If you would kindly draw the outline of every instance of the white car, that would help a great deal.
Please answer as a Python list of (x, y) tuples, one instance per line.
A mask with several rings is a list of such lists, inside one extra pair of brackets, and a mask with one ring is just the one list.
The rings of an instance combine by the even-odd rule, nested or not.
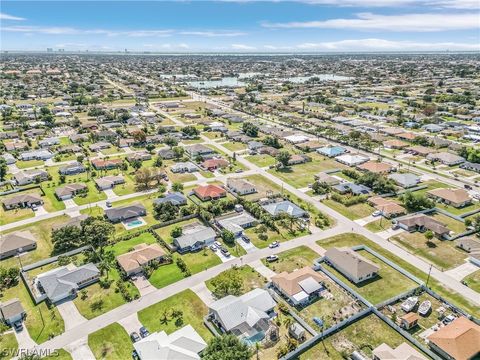
[(377, 210), (373, 212), (372, 215), (372, 216), (376, 217), (381, 216), (382, 212), (379, 210)]

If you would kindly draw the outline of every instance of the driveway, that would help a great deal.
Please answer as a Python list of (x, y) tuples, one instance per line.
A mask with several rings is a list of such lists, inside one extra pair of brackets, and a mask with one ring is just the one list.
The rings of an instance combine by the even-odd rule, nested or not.
[(475, 272), (480, 269), (479, 267), (472, 263), (468, 261), (465, 263), (454, 268), (444, 272), (446, 274), (459, 281), (460, 281), (467, 276)]
[(45, 206), (40, 206), (34, 211), (35, 217), (37, 217), (43, 215), (48, 214), (48, 213), (44, 207)]
[(207, 287), (205, 283), (206, 282), (202, 282), (197, 285), (194, 286), (190, 289), (208, 306), (215, 301), (214, 295), (211, 292)]
[(406, 230), (400, 229), (394, 230), (390, 228), (386, 230), (381, 232), (378, 232), (377, 235), (384, 239), (388, 239), (393, 236), (397, 235), (405, 231)]
[(133, 313), (133, 314), (126, 317), (118, 321), (118, 322), (126, 331), (129, 335), (133, 332), (135, 332), (140, 335), (139, 330), (143, 325), (141, 323), (138, 318), (137, 313)]
[(221, 260), (224, 263), (229, 261), (236, 258), (234, 257), (236, 256), (230, 255), (228, 258), (224, 256), (221, 252), (222, 251), (216, 250), (215, 253)]
[(68, 199), (64, 200), (64, 202), (66, 209), (71, 209), (77, 207), (77, 206), (73, 199)]
[(66, 346), (65, 345), (65, 350), (67, 350), (71, 355), (73, 360), (86, 360), (95, 359), (95, 357), (88, 345), (88, 337), (84, 337), (71, 343)]
[(276, 273), (267, 267), (259, 260), (258, 260), (249, 264), (250, 266), (270, 281), (272, 277), (276, 275)]
[(367, 217), (355, 220), (353, 221), (362, 226), (363, 226), (378, 219), (380, 219), (380, 217), (375, 217), (372, 215), (367, 216)]
[(30, 336), (26, 328), (24, 322), (23, 324), (23, 328), (20, 332), (14, 331), (15, 336), (18, 343), (18, 348), (21, 349), (30, 349), (36, 346), (37, 345), (33, 339)]
[(72, 300), (68, 300), (57, 304), (56, 306), (62, 317), (64, 321), (66, 330), (71, 329), (78, 325), (87, 321), (87, 319), (83, 317), (80, 313)]
[(114, 199), (118, 197), (119, 196), (115, 194), (113, 190), (114, 189), (105, 189), (104, 191), (107, 196), (107, 199), (112, 200), (110, 199)]
[(156, 289), (148, 280), (144, 275), (139, 275), (134, 279), (132, 279), (132, 281), (139, 291), (141, 296), (143, 296), (156, 290)]
[(251, 242), (245, 242), (242, 237), (238, 237), (236, 240), (239, 245), (248, 253), (258, 250), (258, 248)]

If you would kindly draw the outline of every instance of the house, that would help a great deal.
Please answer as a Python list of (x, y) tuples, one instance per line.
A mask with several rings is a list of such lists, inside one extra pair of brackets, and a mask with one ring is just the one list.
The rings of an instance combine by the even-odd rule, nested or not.
[(51, 137), (53, 138), (46, 138), (39, 141), (38, 144), (41, 148), (49, 147), (60, 144), (60, 140), (59, 138), (55, 138)]
[(397, 223), (398, 227), (410, 232), (418, 231), (423, 232), (429, 230), (433, 232), (437, 237), (442, 238), (448, 235), (450, 231), (444, 224), (424, 214), (416, 214), (418, 215), (409, 216), (398, 220)]
[(168, 148), (163, 148), (159, 150), (158, 151), (157, 153), (161, 158), (166, 160), (175, 158), (175, 154), (173, 150), (172, 149), (167, 147)]
[(146, 209), (141, 203), (137, 203), (117, 208), (110, 208), (105, 210), (105, 215), (109, 221), (114, 222), (118, 222), (146, 215)]
[(450, 205), (456, 208), (460, 208), (468, 205), (472, 203), (472, 200), (467, 191), (463, 189), (441, 188), (437, 188), (427, 192), (427, 195), (432, 198), (439, 202), (443, 202), (445, 204)]
[(348, 152), (349, 151), (345, 148), (340, 146), (334, 146), (332, 147), (323, 147), (316, 150), (319, 154), (329, 157), (335, 157), (339, 156)]
[(404, 132), (400, 133), (395, 135), (395, 136), (401, 139), (409, 141), (412, 141), (418, 137), (418, 135), (414, 133), (407, 132)]
[(383, 216), (387, 218), (391, 218), (397, 216), (407, 213), (406, 209), (402, 206), (392, 200), (378, 196), (368, 198), (368, 202), (377, 210), (381, 212)]
[(14, 177), (16, 183), (21, 186), (33, 183), (45, 181), (49, 179), (49, 175), (47, 171), (40, 169), (29, 169), (31, 170), (26, 170), (15, 173), (13, 177)]
[(16, 163), (17, 160), (15, 158), (12, 154), (8, 153), (5, 153), (0, 156), (5, 160), (5, 161), (7, 165), (11, 165)]
[(161, 262), (166, 254), (166, 252), (156, 243), (148, 245), (144, 243), (134, 246), (132, 250), (124, 254), (120, 255), (116, 258), (118, 263), (125, 273), (129, 276), (142, 272), (144, 268), (150, 264), (154, 261), (158, 261)]
[(123, 176), (119, 175), (109, 175), (111, 176), (107, 176), (100, 178), (94, 180), (98, 189), (102, 190), (109, 189), (113, 188), (116, 185), (125, 183)]
[(276, 202), (270, 202), (260, 206), (270, 214), (275, 217), (285, 213), (296, 218), (308, 217), (308, 213), (298, 206), (288, 200), (283, 200)]
[(211, 228), (197, 222), (187, 225), (182, 228), (182, 235), (176, 238), (174, 238), (173, 242), (176, 247), (178, 252), (183, 253), (189, 251), (196, 251), (201, 249), (209, 245), (215, 241), (216, 235), (215, 231)]
[(0, 260), (16, 255), (22, 252), (29, 251), (36, 249), (37, 245), (36, 238), (30, 231), (26, 230), (24, 231), (16, 231), (11, 233), (5, 234), (0, 237)]
[(431, 161), (439, 161), (443, 164), (450, 166), (452, 166), (463, 163), (465, 160), (464, 158), (455, 154), (447, 152), (440, 152), (436, 153), (432, 153), (427, 156), (427, 159)]
[(377, 265), (351, 249), (346, 247), (338, 248), (329, 248), (325, 254), (325, 260), (333, 267), (351, 281), (357, 284), (372, 278), (375, 277), (380, 269)]
[(372, 350), (373, 360), (424, 360), (428, 359), (410, 345), (404, 342), (395, 348), (392, 348), (388, 345), (384, 343)]
[(310, 140), (310, 138), (304, 135), (295, 134), (293, 135), (285, 136), (284, 139), (288, 142), (292, 144), (297, 144), (304, 143)]
[(208, 185), (200, 186), (196, 187), (193, 191), (196, 196), (203, 201), (213, 200), (218, 199), (222, 197), (225, 197), (227, 193), (226, 190), (219, 186), (210, 184)]
[(132, 154), (128, 156), (127, 157), (127, 161), (130, 163), (137, 161), (144, 162), (142, 161), (146, 161), (152, 159), (152, 155), (146, 152), (139, 152), (137, 153)]
[(208, 159), (201, 163), (201, 166), (205, 169), (211, 171), (221, 168), (226, 168), (229, 164), (230, 163), (226, 160), (221, 158), (211, 158), (213, 159)]
[(301, 305), (304, 306), (308, 304), (319, 295), (320, 292), (324, 289), (323, 282), (325, 281), (325, 277), (320, 273), (315, 271), (310, 267), (307, 266), (289, 273), (285, 271), (276, 275), (271, 278), (272, 286), (295, 306)]
[(19, 321), (21, 322), (26, 317), (26, 313), (18, 298), (14, 298), (4, 302), (0, 302), (0, 317), (3, 322), (7, 325), (11, 326), (15, 323)]
[(96, 170), (104, 170), (113, 169), (118, 167), (123, 163), (123, 159), (92, 159), (91, 162), (93, 166)]
[(240, 236), (243, 232), (243, 230), (252, 227), (257, 224), (257, 220), (251, 215), (245, 211), (216, 219), (217, 224), (222, 228), (232, 232), (236, 236)]
[(40, 196), (35, 194), (31, 194), (27, 193), (28, 194), (21, 194), (8, 198), (3, 201), (3, 205), (6, 210), (9, 210), (17, 208), (30, 208), (34, 206), (40, 206), (44, 203)]
[(192, 158), (194, 158), (198, 156), (202, 156), (211, 154), (216, 153), (212, 149), (202, 144), (196, 144), (185, 147), (185, 152)]
[(396, 139), (392, 140), (388, 140), (383, 142), (383, 146), (386, 148), (391, 149), (401, 149), (405, 148), (409, 146), (409, 144), (403, 141)]
[(62, 175), (74, 175), (85, 172), (86, 170), (85, 166), (79, 162), (75, 162), (70, 164), (63, 166), (59, 168), (59, 173)]
[(427, 124), (423, 126), (422, 125), (422, 129), (431, 133), (437, 133), (442, 131), (443, 129), (444, 131), (444, 127), (436, 124)]
[(400, 322), (400, 326), (406, 330), (409, 330), (417, 326), (418, 322), (420, 318), (418, 314), (414, 312), (409, 312), (399, 318)]
[(468, 360), (476, 358), (480, 355), (480, 326), (463, 316), (461, 316), (449, 324), (440, 328), (427, 337), (428, 343), (431, 350), (440, 355), (443, 359), (454, 360)]
[(69, 139), (74, 143), (86, 141), (88, 141), (89, 137), (89, 134), (85, 133), (82, 133), (78, 134), (73, 134), (69, 136)]
[(273, 310), (276, 305), (276, 303), (271, 296), (266, 290), (257, 288), (239, 297), (231, 295), (229, 295), (210, 304), (209, 309), (209, 318), (219, 327), (221, 331), (232, 334), (244, 341), (252, 340), (253, 341), (261, 341), (270, 327), (270, 318), (274, 315)]
[(191, 325), (187, 325), (169, 334), (164, 331), (152, 333), (147, 337), (141, 339), (133, 344), (140, 360), (162, 359), (163, 360), (201, 360), (199, 355), (207, 346), (207, 344)]
[(310, 140), (308, 141), (297, 145), (297, 147), (306, 151), (314, 151), (323, 147), (324, 145), (325, 144), (314, 140)]
[(169, 202), (173, 205), (178, 206), (182, 206), (187, 204), (187, 199), (182, 193), (178, 192), (172, 192), (174, 193), (169, 193), (165, 195), (166, 196), (154, 200), (153, 203), (156, 204), (160, 204)]
[(288, 162), (289, 167), (290, 166), (293, 165), (307, 163), (305, 162), (311, 161), (311, 158), (305, 155), (296, 154), (292, 154)]
[(198, 171), (199, 169), (196, 165), (191, 162), (178, 162), (171, 166), (170, 170), (174, 173), (183, 173), (187, 172), (189, 173)]
[(57, 230), (66, 227), (70, 226), (74, 226), (80, 228), (81, 226), (82, 221), (86, 220), (89, 216), (85, 214), (80, 214), (82, 215), (75, 216), (71, 218), (65, 223), (56, 224), (52, 226), (52, 230)]
[(375, 161), (369, 161), (364, 163), (357, 166), (357, 169), (364, 171), (370, 172), (376, 174), (387, 174), (391, 172), (394, 168), (393, 166), (387, 163)]
[(54, 154), (47, 150), (34, 150), (32, 151), (24, 152), (19, 155), (19, 158), (24, 161), (35, 160), (47, 160), (53, 157)]
[(344, 154), (346, 155), (341, 155), (336, 157), (335, 160), (339, 162), (348, 166), (353, 167), (357, 166), (370, 160), (368, 157), (360, 155), (352, 154)]
[(429, 154), (437, 152), (435, 150), (424, 146), (413, 146), (405, 149), (406, 152), (414, 155), (418, 155), (423, 157), (427, 157)]
[(89, 145), (89, 149), (93, 152), (97, 152), (104, 149), (109, 149), (112, 145), (111, 143), (105, 142), (99, 142)]
[(232, 191), (239, 195), (245, 195), (254, 193), (257, 191), (254, 185), (250, 182), (244, 179), (232, 178), (228, 178), (227, 181), (227, 187)]
[(420, 183), (420, 179), (417, 175), (410, 173), (396, 173), (388, 175), (388, 178), (392, 180), (399, 186), (403, 188), (410, 188), (416, 186)]
[(480, 252), (480, 240), (476, 238), (472, 237), (464, 237), (460, 238), (455, 241), (456, 245), (456, 246), (469, 253)]
[(480, 164), (478, 163), (465, 162), (458, 166), (462, 169), (464, 169), (476, 172), (480, 172)]
[(324, 172), (317, 173), (319, 174), (314, 175), (314, 179), (318, 182), (330, 186), (338, 185), (341, 181), (337, 178), (330, 175)]
[(100, 276), (100, 270), (93, 264), (88, 262), (88, 264), (78, 267), (72, 264), (54, 269), (38, 275), (34, 280), (41, 294), (44, 294), (49, 301), (53, 303), (56, 303), (62, 300), (76, 296), (78, 290), (90, 285), (99, 280)]
[(351, 193), (354, 195), (366, 195), (370, 194), (372, 190), (368, 187), (364, 185), (360, 184), (356, 184), (351, 182), (344, 182), (336, 185), (332, 186), (332, 189), (340, 193), (340, 194)]
[(84, 184), (79, 183), (75, 183), (73, 184), (69, 184), (65, 186), (58, 188), (55, 189), (55, 194), (58, 199), (61, 200), (71, 199), (72, 198), (79, 193), (87, 190), (87, 186)]
[(29, 147), (27, 143), (22, 141), (15, 141), (11, 142), (6, 142), (4, 143), (6, 151), (10, 151), (8, 152), (21, 150), (28, 149), (28, 147)]

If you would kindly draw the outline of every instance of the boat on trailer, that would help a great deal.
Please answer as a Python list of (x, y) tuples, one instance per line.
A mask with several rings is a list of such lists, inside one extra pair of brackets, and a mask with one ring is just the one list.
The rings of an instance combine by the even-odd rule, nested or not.
[(417, 305), (418, 301), (418, 297), (408, 297), (406, 301), (401, 304), (401, 307), (403, 311), (407, 312), (407, 313), (412, 311), (415, 306)]
[(432, 304), (429, 300), (424, 300), (420, 305), (418, 311), (420, 315), (425, 316), (428, 314), (431, 308)]

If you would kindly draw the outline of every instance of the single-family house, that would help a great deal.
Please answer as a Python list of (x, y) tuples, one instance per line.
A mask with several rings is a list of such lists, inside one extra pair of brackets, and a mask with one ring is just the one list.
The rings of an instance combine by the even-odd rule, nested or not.
[(178, 162), (171, 166), (170, 169), (173, 173), (184, 173), (188, 172), (189, 173), (199, 171), (199, 169), (196, 165), (191, 162)]
[(405, 149), (406, 152), (414, 155), (418, 155), (423, 157), (427, 157), (429, 154), (434, 153), (437, 151), (433, 149), (428, 147), (418, 145), (416, 146), (412, 146)]
[(316, 150), (319, 154), (329, 157), (335, 157), (339, 156), (348, 152), (349, 151), (345, 148), (340, 146), (334, 146), (332, 147), (328, 146), (326, 147), (322, 147)]
[(206, 160), (201, 163), (201, 166), (205, 169), (211, 171), (221, 168), (226, 168), (229, 164), (230, 163), (226, 160), (221, 158), (212, 158)]
[(469, 253), (476, 252), (480, 252), (480, 240), (476, 238), (472, 237), (463, 237), (461, 238), (460, 238), (455, 241), (456, 245), (456, 246)]
[(117, 168), (123, 163), (123, 159), (101, 159), (100, 158), (91, 160), (93, 167), (97, 170), (105, 170)]
[(110, 208), (105, 210), (105, 215), (109, 221), (114, 222), (118, 222), (146, 215), (146, 209), (141, 203), (137, 203), (122, 207), (114, 208)]
[(445, 204), (450, 205), (456, 208), (460, 208), (468, 205), (472, 203), (472, 199), (467, 191), (463, 189), (458, 188), (452, 189), (454, 188), (437, 188), (427, 192), (427, 195), (432, 198), (439, 202), (441, 202)]
[(0, 237), (0, 259), (8, 258), (9, 257), (14, 256), (22, 252), (30, 251), (36, 249), (37, 245), (36, 238), (30, 231), (26, 230), (24, 231), (16, 231), (11, 233), (5, 234)]
[(0, 156), (5, 160), (5, 161), (7, 165), (11, 165), (16, 163), (17, 160), (15, 158), (12, 154), (8, 153), (5, 153)]
[(371, 193), (372, 191), (370, 188), (362, 184), (356, 184), (352, 182), (343, 182), (336, 185), (332, 186), (332, 189), (341, 194), (351, 193), (354, 195), (367, 195)]
[(60, 144), (60, 139), (56, 137), (52, 137), (50, 138), (45, 138), (39, 141), (38, 144), (41, 148), (49, 147)]
[(437, 220), (424, 214), (418, 214), (406, 217), (405, 217), (398, 220), (397, 223), (398, 227), (410, 232), (414, 232), (416, 231), (423, 232), (429, 230), (433, 232), (437, 237), (442, 238), (448, 235), (450, 231), (444, 224)]
[(283, 200), (276, 202), (269, 202), (265, 204), (261, 205), (263, 209), (273, 216), (278, 216), (285, 213), (296, 218), (308, 217), (308, 213), (301, 208), (295, 204), (288, 200)]
[(409, 144), (403, 141), (396, 139), (392, 139), (394, 140), (388, 140), (383, 142), (383, 146), (386, 148), (391, 149), (401, 149), (405, 148), (409, 146)]
[(251, 215), (248, 212), (244, 211), (240, 213), (236, 213), (232, 215), (227, 215), (223, 217), (217, 218), (216, 221), (220, 228), (225, 229), (232, 232), (235, 236), (239, 236), (243, 233), (244, 229), (249, 228), (257, 224), (257, 220)]
[(142, 243), (134, 246), (132, 250), (124, 254), (117, 256), (117, 261), (120, 266), (125, 273), (129, 276), (142, 272), (146, 266), (150, 265), (154, 261), (162, 262), (164, 257), (165, 257), (166, 253), (161, 246), (155, 243), (149, 245)]
[(210, 304), (209, 309), (209, 317), (223, 332), (232, 334), (245, 341), (251, 340), (256, 341), (261, 341), (271, 326), (270, 321), (274, 314), (273, 310), (276, 305), (276, 303), (271, 296), (266, 290), (257, 288), (239, 297), (231, 295), (229, 295)]
[(76, 296), (78, 290), (90, 285), (99, 280), (100, 276), (100, 271), (93, 263), (89, 263), (82, 266), (76, 267), (75, 265), (71, 264), (48, 271), (37, 276), (34, 281), (41, 294), (45, 294), (46, 298), (52, 303), (56, 303), (62, 300)]
[(232, 191), (239, 195), (245, 195), (254, 193), (257, 191), (255, 185), (254, 185), (250, 182), (244, 179), (232, 178), (228, 178), (227, 181), (227, 187)]
[(320, 183), (325, 184), (329, 186), (332, 186), (337, 185), (341, 182), (340, 179), (339, 179), (324, 172), (317, 173), (319, 174), (314, 175), (315, 180), (319, 182)]
[(320, 273), (315, 271), (310, 267), (307, 266), (289, 273), (285, 271), (276, 275), (271, 278), (272, 286), (292, 304), (296, 306), (301, 305), (303, 306), (309, 304), (314, 299), (319, 296), (319, 294), (324, 288), (325, 276)]
[(16, 183), (21, 186), (24, 185), (40, 182), (45, 181), (49, 179), (49, 175), (47, 171), (40, 169), (29, 169), (31, 170), (26, 170), (15, 173), (13, 177)]
[(339, 248), (329, 248), (325, 254), (325, 258), (328, 263), (351, 281), (357, 284), (372, 278), (375, 277), (380, 269), (378, 266), (368, 259), (367, 259), (353, 250), (345, 247)]
[(395, 348), (391, 347), (385, 343), (383, 343), (377, 347), (372, 350), (373, 360), (427, 360), (427, 358), (409, 344), (404, 342)]
[(79, 193), (86, 191), (87, 187), (85, 184), (79, 183), (72, 183), (74, 184), (69, 184), (55, 189), (55, 194), (58, 199), (61, 200), (71, 199), (72, 198)]
[(0, 318), (6, 325), (13, 326), (14, 323), (18, 322), (22, 322), (25, 317), (26, 317), (26, 313), (19, 299), (18, 298), (14, 298), (4, 302), (0, 302)]
[(427, 159), (433, 161), (439, 161), (443, 164), (450, 166), (453, 166), (465, 162), (464, 158), (458, 155), (452, 153), (446, 152), (438, 152), (436, 153), (432, 153), (428, 155), (427, 154)]
[(196, 144), (185, 147), (185, 152), (192, 158), (199, 156), (209, 155), (215, 153), (214, 150), (202, 144)]
[(459, 166), (460, 168), (476, 172), (480, 172), (480, 165), (479, 163), (465, 162)]
[(146, 161), (152, 159), (152, 155), (147, 152), (138, 152), (127, 156), (127, 161), (130, 163), (132, 163), (136, 161), (140, 161), (141, 162)]
[(44, 149), (38, 149), (40, 150), (35, 150), (24, 152), (19, 155), (19, 158), (24, 161), (35, 160), (47, 160), (53, 157), (54, 155), (53, 153), (48, 150)]
[(100, 178), (98, 178), (94, 180), (96, 185), (98, 189), (102, 190), (109, 189), (113, 188), (116, 185), (125, 183), (123, 176), (119, 175), (111, 175)]
[(161, 158), (167, 160), (175, 158), (175, 153), (171, 148), (167, 147), (165, 148), (159, 149), (157, 153)]
[(336, 157), (335, 160), (341, 163), (351, 167), (354, 167), (364, 163), (370, 160), (368, 157), (362, 155), (354, 154), (344, 154), (346, 155), (341, 155)]
[(217, 185), (208, 184), (208, 185), (199, 186), (194, 189), (193, 191), (196, 196), (203, 201), (213, 200), (221, 198), (226, 196), (227, 193), (226, 190), (221, 187)]
[(420, 177), (414, 174), (410, 173), (396, 173), (388, 175), (388, 178), (392, 180), (399, 186), (403, 188), (410, 188), (416, 186), (421, 182)]
[(394, 167), (388, 163), (375, 161), (368, 161), (364, 163), (357, 166), (357, 169), (364, 171), (370, 172), (376, 174), (387, 174), (394, 170)]
[(84, 165), (78, 162), (75, 162), (64, 166), (59, 167), (59, 173), (62, 175), (74, 175), (85, 172), (87, 170), (86, 169)]
[(173, 239), (173, 243), (177, 248), (177, 252), (184, 253), (190, 251), (196, 251), (205, 247), (209, 245), (215, 241), (216, 235), (215, 231), (211, 228), (202, 224), (195, 222), (195, 223), (187, 225), (182, 228), (182, 235), (178, 237)]
[(172, 192), (174, 193), (169, 193), (165, 195), (166, 196), (154, 200), (153, 203), (156, 204), (160, 204), (169, 202), (173, 205), (178, 206), (182, 206), (187, 204), (187, 199), (182, 193), (178, 192)]
[(368, 201), (376, 210), (380, 211), (383, 216), (387, 218), (391, 218), (408, 213), (405, 208), (394, 201), (387, 198), (384, 198), (379, 196), (375, 196), (368, 199)]
[(33, 206), (40, 206), (44, 203), (40, 196), (35, 194), (28, 193), (26, 194), (21, 194), (13, 196), (4, 200), (3, 205), (6, 210), (9, 210), (17, 208), (30, 208)]

